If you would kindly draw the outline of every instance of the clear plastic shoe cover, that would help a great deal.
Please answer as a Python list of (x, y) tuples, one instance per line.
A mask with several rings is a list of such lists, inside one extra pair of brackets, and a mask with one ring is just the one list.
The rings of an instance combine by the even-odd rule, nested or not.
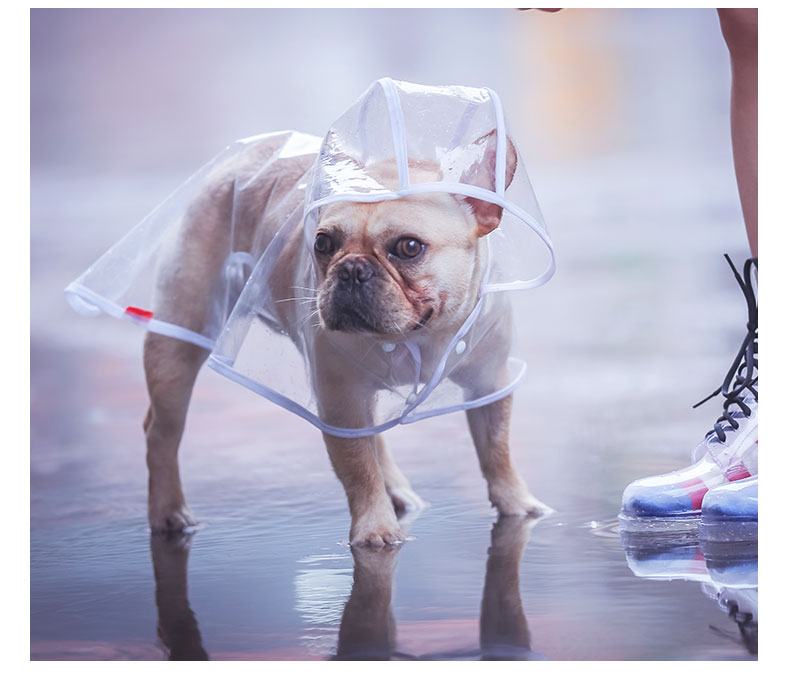
[(367, 436), (398, 424), (492, 402), (511, 393), (525, 373), (525, 362), (515, 355), (508, 292), (544, 285), (554, 273), (553, 249), (522, 160), (508, 133), (498, 95), (487, 89), (424, 86), (384, 79), (375, 82), (332, 126), (323, 140), (296, 133), (266, 135), (237, 142), (207, 165), (66, 290), (77, 309), (126, 317), (150, 329), (212, 349), (209, 366), (299, 415), (329, 434), (347, 437)]
[[(725, 396), (723, 410), (714, 427), (692, 451), (692, 465), (674, 472), (640, 479), (630, 483), (624, 492), (619, 522), (623, 531), (671, 531), (696, 527), (694, 520), (706, 511), (703, 502), (711, 489), (721, 497), (737, 496), (734, 490), (721, 493), (723, 485), (743, 481), (758, 474), (758, 348), (756, 259), (747, 260), (742, 277), (726, 257), (746, 298), (748, 311), (747, 335), (721, 387), (702, 402), (718, 394)], [(756, 510), (756, 495), (754, 507), (747, 511), (749, 515)]]

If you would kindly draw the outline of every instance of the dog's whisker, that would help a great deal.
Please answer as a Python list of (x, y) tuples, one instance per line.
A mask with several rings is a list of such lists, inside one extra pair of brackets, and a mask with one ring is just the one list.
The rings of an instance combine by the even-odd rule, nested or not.
[[(311, 320), (315, 317), (319, 315), (320, 309), (316, 308), (306, 315), (299, 324), (299, 330), (303, 327)], [(320, 322), (318, 323), (308, 325), (315, 329), (320, 329)]]
[(305, 320), (310, 319), (315, 316), (319, 313), (319, 309), (316, 308), (312, 310), (306, 315), (305, 316)]

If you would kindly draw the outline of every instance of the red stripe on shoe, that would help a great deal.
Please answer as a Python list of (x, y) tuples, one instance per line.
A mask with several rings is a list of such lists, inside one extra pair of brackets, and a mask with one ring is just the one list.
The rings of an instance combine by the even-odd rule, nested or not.
[(149, 320), (154, 316), (154, 312), (131, 306), (129, 306), (124, 310), (128, 314), (145, 320)]
[(680, 486), (688, 490), (688, 494), (691, 501), (691, 508), (696, 511), (700, 509), (704, 495), (708, 492), (708, 488), (701, 479), (693, 479), (680, 483)]
[(731, 482), (746, 478), (751, 476), (750, 472), (746, 468), (743, 463), (738, 463), (725, 470), (724, 474), (728, 481)]

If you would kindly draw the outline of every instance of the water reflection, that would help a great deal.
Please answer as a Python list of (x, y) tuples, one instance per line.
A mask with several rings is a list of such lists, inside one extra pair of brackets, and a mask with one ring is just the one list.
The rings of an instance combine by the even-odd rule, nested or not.
[(434, 654), (412, 655), (396, 651), (396, 624), (391, 610), (392, 582), (401, 546), (375, 551), (364, 548), (351, 548), (354, 559), (354, 576), (352, 589), (342, 616), (335, 659), (348, 660), (451, 660), (455, 659), (508, 660), (528, 660), (537, 657), (531, 650), (530, 633), (520, 597), (519, 580), (519, 568), (524, 550), (536, 520), (517, 517), (502, 517), (493, 525), (481, 601), (479, 647), (466, 648)]
[(692, 537), (678, 537), (673, 540), (641, 536), (623, 532), (621, 538), (629, 568), (637, 577), (655, 580), (687, 580), (700, 582), (702, 594), (714, 601), (718, 606), (737, 625), (737, 632), (710, 626), (713, 632), (730, 638), (744, 645), (749, 653), (755, 656), (758, 652), (758, 543), (719, 543), (704, 541), (699, 542)]
[(392, 580), (401, 546), (381, 550), (351, 548), (354, 559), (354, 581), (341, 621), (335, 658), (343, 660), (446, 660), (478, 658), (482, 660), (527, 660), (535, 657), (530, 647), (530, 636), (519, 589), (519, 567), (524, 550), (536, 520), (522, 517), (501, 517), (492, 528), (480, 614), (480, 646), (435, 654), (412, 655), (396, 651), (396, 624), (390, 606), (392, 598)]
[(480, 640), (481, 658), (485, 660), (517, 660), (534, 658), (531, 649), (531, 640), (527, 620), (524, 613), (519, 588), (519, 567), (523, 552), (536, 520), (513, 517), (501, 517), (492, 529), (481, 608), (480, 625)]
[[(397, 651), (397, 625), (391, 609), (393, 580), (402, 545), (378, 549), (351, 547), (354, 564), (352, 589), (343, 609), (333, 660), (527, 660), (544, 657), (532, 652), (530, 634), (520, 595), (519, 570), (522, 557), (536, 520), (518, 517), (502, 517), (492, 526), (480, 612), (479, 645), (435, 654), (413, 655)], [(158, 622), (157, 633), (169, 660), (208, 660), (196, 617), (189, 604), (187, 582), (187, 566), (192, 534), (171, 535), (153, 534), (150, 542), (155, 581)]]
[(354, 563), (353, 583), (350, 595), (343, 611), (339, 632), (335, 658), (349, 660), (389, 660), (395, 651), (396, 637), (396, 626), (391, 607), (393, 576), (401, 546), (393, 546), (377, 550), (361, 547), (351, 547)]
[(164, 646), (168, 660), (208, 660), (208, 655), (202, 644), (202, 640), (196, 617), (189, 604), (187, 585), (187, 564), (190, 545), (193, 534), (151, 534), (150, 544), (156, 590), (155, 595), (158, 618), (157, 635)]

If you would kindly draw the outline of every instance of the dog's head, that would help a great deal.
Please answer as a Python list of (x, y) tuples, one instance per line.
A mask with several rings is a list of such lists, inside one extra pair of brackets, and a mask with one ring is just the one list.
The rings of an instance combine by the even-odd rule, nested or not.
[[(502, 213), (501, 207), (478, 199), (437, 192), (372, 203), (348, 202), (333, 203), (324, 208), (317, 225), (313, 247), (320, 280), (317, 299), (320, 321), (324, 328), (336, 331), (369, 333), (378, 337), (397, 339), (427, 326), (440, 328), (454, 325), (468, 313), (477, 296), (482, 275), (481, 238), (498, 227)], [(494, 132), (478, 140), (474, 163), (463, 169), (463, 182), (493, 190), (496, 159)], [(387, 187), (397, 188), (397, 172), (393, 160), (366, 167), (365, 172)], [(438, 164), (410, 163), (411, 183), (442, 180), (442, 172)], [(515, 149), (508, 139), (506, 182), (510, 184), (516, 167)]]

